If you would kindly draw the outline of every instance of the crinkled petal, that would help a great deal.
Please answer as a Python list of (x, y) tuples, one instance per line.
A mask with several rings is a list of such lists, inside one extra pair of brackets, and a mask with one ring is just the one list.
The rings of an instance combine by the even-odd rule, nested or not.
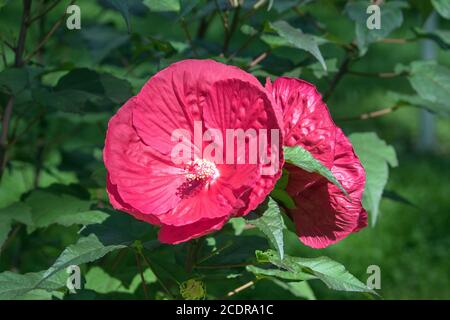
[[(282, 159), (282, 149), (271, 144), (270, 129), (278, 130), (277, 145), (282, 145), (282, 115), (273, 99), (255, 77), (239, 69), (209, 60), (186, 60), (174, 64), (158, 73), (148, 81), (137, 96), (129, 100), (110, 121), (104, 151), (104, 160), (109, 174), (108, 191), (113, 206), (130, 213), (141, 219), (148, 218), (149, 222), (163, 225), (162, 236), (171, 228), (183, 228), (181, 232), (202, 234), (219, 226), (232, 216), (245, 214), (261, 203), (272, 188), (281, 173)], [(251, 154), (251, 140), (245, 140), (245, 164), (236, 163), (236, 159), (243, 156), (240, 152), (234, 159), (235, 164), (220, 164), (212, 154), (202, 160), (215, 161), (220, 174), (213, 181), (188, 178), (185, 165), (173, 162), (171, 154), (180, 141), (173, 138), (173, 133), (182, 131), (189, 147), (194, 146), (196, 152), (201, 147), (205, 148), (205, 142), (195, 146), (195, 135), (197, 122), (201, 122), (200, 135), (208, 129), (217, 129), (225, 140), (227, 129), (248, 129), (268, 131), (269, 141), (264, 149), (269, 157), (274, 154), (279, 165), (270, 175), (261, 171), (262, 167), (267, 168), (270, 164), (248, 164), (248, 159)], [(225, 146), (226, 140), (218, 145)]]
[[(365, 180), (365, 172), (350, 143), (341, 130), (337, 129), (335, 157), (331, 170), (349, 194), (349, 197), (345, 196), (340, 189), (323, 178), (318, 179), (314, 184), (307, 187), (301, 192), (294, 195), (296, 209), (290, 210), (290, 215), (293, 219), (300, 239), (304, 244), (314, 248), (324, 248), (342, 239), (351, 233), (359, 230), (367, 225), (367, 214), (361, 203)], [(295, 189), (295, 185), (290, 185), (290, 189)], [(290, 179), (289, 184), (293, 183)]]
[[(204, 112), (205, 125), (209, 128), (220, 128), (224, 133), (224, 149), (233, 153), (234, 163), (259, 163), (260, 178), (255, 181), (251, 190), (246, 196), (246, 206), (239, 211), (236, 215), (244, 215), (256, 208), (273, 188), (280, 175), (283, 162), (282, 151), (280, 147), (282, 143), (282, 131), (281, 114), (271, 97), (258, 85), (239, 79), (231, 79), (215, 82), (207, 97)], [(241, 134), (246, 137), (244, 153), (237, 150), (238, 140), (234, 138), (231, 146), (228, 142), (226, 129), (234, 129), (241, 130)], [(262, 155), (267, 159), (266, 163), (262, 163), (261, 159)]]
[(280, 77), (275, 80), (273, 84), (268, 81), (265, 88), (271, 91), (275, 101), (282, 110), (284, 123), (284, 145), (289, 146), (293, 146), (300, 145), (310, 152), (315, 158), (319, 160), (330, 169), (333, 162), (336, 127), (325, 104), (315, 86), (303, 80), (284, 77)]

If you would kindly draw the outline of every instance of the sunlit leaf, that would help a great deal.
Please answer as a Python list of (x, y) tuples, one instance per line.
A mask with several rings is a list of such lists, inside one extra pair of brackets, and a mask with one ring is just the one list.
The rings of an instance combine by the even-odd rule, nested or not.
[(389, 165), (395, 168), (398, 164), (396, 153), (394, 148), (378, 137), (376, 133), (370, 132), (365, 133), (354, 133), (349, 136), (356, 153), (358, 156), (366, 172), (366, 182), (363, 197), (363, 207), (370, 212), (372, 225), (376, 223), (379, 211), (379, 207), (384, 188), (387, 182), (389, 174)]

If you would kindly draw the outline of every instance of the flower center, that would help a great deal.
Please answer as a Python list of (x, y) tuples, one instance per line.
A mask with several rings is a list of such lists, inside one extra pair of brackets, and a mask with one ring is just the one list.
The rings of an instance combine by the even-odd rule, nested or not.
[(188, 162), (184, 168), (186, 180), (190, 182), (196, 181), (209, 182), (213, 181), (219, 177), (219, 172), (215, 164), (208, 160), (200, 159), (196, 159), (196, 160)]

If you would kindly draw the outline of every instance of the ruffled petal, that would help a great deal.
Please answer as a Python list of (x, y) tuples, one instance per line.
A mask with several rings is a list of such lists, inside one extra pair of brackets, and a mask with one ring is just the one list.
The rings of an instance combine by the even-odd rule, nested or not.
[(117, 186), (111, 183), (109, 173), (107, 176), (107, 193), (109, 197), (110, 202), (115, 209), (126, 212), (132, 215), (137, 219), (147, 222), (151, 224), (159, 225), (159, 221), (157, 217), (153, 215), (149, 214), (144, 214), (138, 211), (130, 205), (124, 202), (117, 190)]
[(205, 102), (212, 85), (218, 81), (230, 79), (236, 79), (253, 84), (262, 88), (257, 79), (251, 75), (235, 67), (229, 66), (210, 60), (184, 60), (173, 64), (159, 72), (147, 82), (138, 95), (139, 105), (133, 112), (133, 124), (144, 143), (163, 154), (170, 154), (176, 142), (170, 140), (174, 130), (187, 130), (193, 137), (194, 127), (194, 121), (202, 121), (202, 115)]
[(284, 123), (284, 145), (289, 146), (293, 146), (300, 145), (310, 152), (315, 158), (319, 160), (330, 169), (333, 162), (336, 127), (331, 117), (327, 107), (315, 86), (303, 80), (284, 77), (280, 77), (275, 80), (273, 84), (268, 81), (265, 88), (271, 91), (275, 101), (282, 110)]
[[(359, 230), (367, 225), (367, 212), (363, 209), (361, 200), (365, 182), (365, 172), (350, 143), (341, 130), (337, 129), (335, 157), (331, 171), (344, 187), (350, 196), (345, 196), (340, 189), (323, 178), (318, 179), (314, 184), (307, 187), (301, 192), (294, 195), (296, 209), (290, 210), (290, 215), (293, 219), (300, 239), (304, 244), (314, 248), (324, 248), (342, 239), (351, 233)], [(295, 189), (295, 184), (290, 180), (290, 190)]]
[(158, 236), (159, 241), (163, 243), (172, 244), (176, 244), (200, 237), (214, 231), (221, 229), (224, 224), (228, 221), (228, 216), (223, 218), (209, 219), (203, 219), (197, 222), (191, 224), (180, 226), (163, 225), (160, 230)]
[[(283, 163), (282, 148), (282, 125), (281, 112), (268, 94), (260, 85), (238, 79), (217, 81), (207, 95), (204, 112), (205, 125), (209, 128), (219, 128), (224, 132), (228, 129), (238, 129), (244, 134), (249, 133), (246, 136), (244, 153), (237, 151), (238, 140), (234, 139), (232, 145), (227, 144), (226, 133), (224, 135), (224, 150), (233, 150), (234, 163), (258, 163), (258, 170), (260, 177), (256, 179), (251, 189), (246, 195), (246, 205), (236, 215), (244, 215), (256, 208), (273, 188), (280, 175)], [(260, 161), (262, 156), (268, 159), (267, 164)], [(257, 159), (249, 159), (252, 155)], [(261, 144), (266, 147), (260, 148)]]
[(123, 106), (109, 122), (104, 151), (104, 161), (110, 177), (111, 183), (116, 186), (117, 192), (124, 201), (138, 211), (147, 214), (161, 214), (173, 208), (181, 199), (173, 192), (184, 180), (183, 169), (176, 167), (167, 159), (160, 158), (140, 140), (131, 124), (131, 117), (132, 111), (137, 105), (136, 99), (132, 98)]

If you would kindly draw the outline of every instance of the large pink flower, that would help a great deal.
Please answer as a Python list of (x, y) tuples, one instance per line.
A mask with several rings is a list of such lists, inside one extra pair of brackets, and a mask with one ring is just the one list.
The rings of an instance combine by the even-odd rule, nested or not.
[(323, 248), (342, 239), (351, 233), (359, 230), (367, 225), (367, 212), (363, 209), (361, 201), (365, 183), (365, 172), (350, 143), (341, 130), (334, 123), (325, 104), (314, 86), (302, 80), (283, 77), (277, 79), (273, 84), (268, 81), (266, 87), (273, 95), (276, 102), (283, 111), (284, 127), (284, 144), (288, 146), (302, 146), (324, 165), (329, 168), (348, 193), (348, 198), (340, 189), (317, 174), (306, 172), (292, 165), (285, 166), (289, 172), (289, 179), (287, 191), (294, 199), (296, 205), (295, 209), (289, 210), (289, 214), (295, 223), (297, 232), (301, 241), (305, 244), (314, 248)]
[[(166, 243), (179, 243), (219, 229), (233, 216), (244, 215), (258, 206), (272, 189), (280, 174), (280, 169), (274, 175), (263, 175), (260, 170), (266, 165), (248, 162), (250, 139), (245, 140), (245, 160), (238, 161), (242, 154), (236, 153), (232, 164), (224, 164), (217, 160), (215, 151), (207, 155), (198, 152), (212, 142), (226, 150), (227, 144), (210, 135), (211, 141), (195, 143), (195, 132), (199, 122), (201, 134), (213, 128), (225, 137), (227, 129), (282, 130), (281, 114), (271, 96), (253, 76), (235, 67), (228, 66), (209, 60), (186, 60), (174, 64), (158, 73), (147, 82), (138, 95), (130, 99), (109, 122), (104, 151), (104, 160), (108, 173), (107, 189), (111, 203), (115, 208), (126, 212), (141, 220), (160, 226), (159, 240)], [(173, 152), (180, 143), (192, 146), (193, 152), (200, 155), (179, 163), (174, 161)], [(276, 148), (275, 144), (281, 145), (282, 134), (276, 143), (269, 138), (266, 153), (275, 154), (282, 164), (281, 148)], [(172, 137), (175, 131), (182, 133), (179, 140)]]

